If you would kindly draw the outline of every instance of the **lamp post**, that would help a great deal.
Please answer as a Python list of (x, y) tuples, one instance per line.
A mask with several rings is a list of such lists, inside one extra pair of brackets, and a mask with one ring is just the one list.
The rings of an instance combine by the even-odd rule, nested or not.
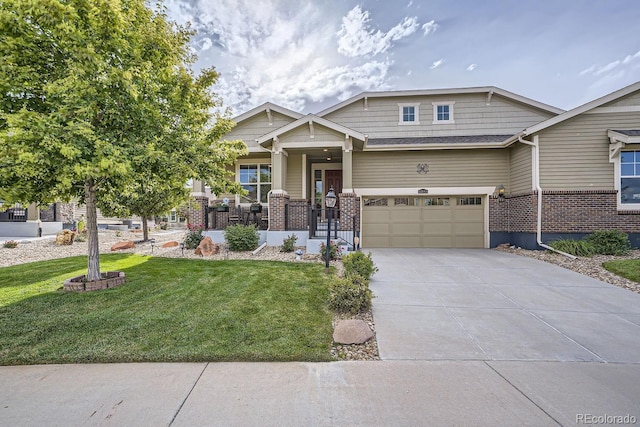
[(157, 239), (153, 238), (149, 240), (151, 245), (151, 252), (153, 253), (156, 242), (156, 240)]
[(337, 198), (334, 191), (333, 187), (330, 187), (329, 191), (325, 197), (325, 202), (327, 209), (327, 241), (325, 251), (325, 270), (327, 274), (329, 272), (330, 250), (331, 219), (332, 213), (332, 209), (335, 207)]

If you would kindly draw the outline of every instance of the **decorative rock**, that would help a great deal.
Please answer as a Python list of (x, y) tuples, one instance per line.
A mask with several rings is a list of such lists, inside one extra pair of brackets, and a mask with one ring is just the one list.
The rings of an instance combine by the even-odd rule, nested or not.
[(175, 241), (170, 241), (166, 242), (160, 247), (165, 248), (175, 247), (179, 246), (179, 242)]
[(371, 339), (374, 335), (371, 329), (365, 321), (357, 319), (348, 319), (346, 320), (341, 320), (337, 322), (334, 330), (333, 337), (334, 342), (342, 344), (362, 344)]
[(65, 229), (56, 234), (56, 244), (59, 245), (71, 245), (73, 242), (75, 237), (75, 233), (73, 231)]
[(209, 256), (219, 253), (219, 246), (212, 242), (211, 238), (207, 235), (200, 243), (196, 249), (195, 252), (196, 255)]
[(130, 240), (126, 241), (117, 242), (111, 246), (111, 251), (115, 251), (135, 248), (135, 243)]

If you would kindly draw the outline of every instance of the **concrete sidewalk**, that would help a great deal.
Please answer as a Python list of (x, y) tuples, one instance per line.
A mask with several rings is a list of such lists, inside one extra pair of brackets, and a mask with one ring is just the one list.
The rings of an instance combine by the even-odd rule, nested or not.
[(594, 363), (449, 361), (381, 361), (373, 362), (299, 363), (221, 363), (163, 364), (61, 365), (0, 367), (0, 426), (67, 426), (90, 425), (137, 426), (299, 426), (359, 425), (366, 426), (466, 425), (521, 426), (572, 425), (585, 416), (627, 416), (631, 421), (640, 419), (640, 365)]

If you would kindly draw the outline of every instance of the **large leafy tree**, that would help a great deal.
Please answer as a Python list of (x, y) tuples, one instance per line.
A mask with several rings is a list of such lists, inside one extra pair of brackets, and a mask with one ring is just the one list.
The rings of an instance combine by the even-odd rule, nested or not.
[[(221, 103), (210, 91), (218, 78), (214, 69), (203, 70), (196, 78), (190, 70), (194, 60), (188, 45), (191, 34), (188, 29), (170, 23), (160, 9), (152, 11), (140, 0), (1, 0), (0, 8), (0, 194), (6, 201), (47, 203), (57, 200), (76, 199), (87, 206), (88, 256), (88, 280), (100, 278), (96, 207), (114, 210), (133, 203), (129, 196), (146, 187), (162, 193), (172, 204), (187, 194), (172, 191), (191, 177), (212, 183), (214, 191), (238, 191), (225, 167), (247, 150), (241, 142), (221, 142), (219, 138), (233, 126), (230, 119), (211, 113)], [(150, 195), (145, 202), (155, 203)]]

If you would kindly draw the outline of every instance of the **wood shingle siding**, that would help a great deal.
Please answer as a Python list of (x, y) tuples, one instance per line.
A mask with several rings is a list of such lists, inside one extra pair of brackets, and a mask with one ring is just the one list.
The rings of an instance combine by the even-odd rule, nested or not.
[[(407, 151), (399, 152), (353, 152), (353, 182), (354, 188), (387, 188), (410, 187), (451, 187), (496, 186), (502, 184), (507, 185), (509, 174), (509, 151), (502, 149), (484, 149), (478, 150)], [(418, 163), (425, 163), (429, 165), (429, 171), (426, 175), (417, 173)]]
[[(487, 94), (465, 94), (463, 95), (369, 98), (367, 111), (359, 101), (328, 114), (326, 118), (368, 135), (372, 138), (448, 136), (483, 134), (514, 134), (529, 126), (552, 117), (552, 113), (494, 95), (489, 105), (486, 104)], [(433, 124), (433, 102), (455, 102), (453, 109), (454, 123)], [(399, 104), (409, 104), (411, 103), (419, 104), (419, 124), (399, 125)]]
[(610, 141), (607, 135), (607, 129), (621, 129), (638, 127), (640, 120), (640, 112), (633, 113), (603, 114), (583, 114), (539, 132), (540, 150), (540, 166), (541, 186), (545, 190), (581, 189), (585, 190), (614, 189), (614, 165), (609, 162), (608, 150)]

